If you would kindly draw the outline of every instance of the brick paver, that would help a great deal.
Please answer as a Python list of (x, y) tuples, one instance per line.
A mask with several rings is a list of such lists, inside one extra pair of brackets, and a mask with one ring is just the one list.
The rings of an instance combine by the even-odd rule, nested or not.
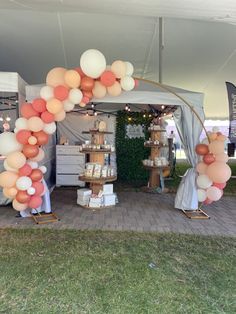
[(209, 235), (215, 235), (236, 236), (236, 197), (224, 197), (219, 201), (212, 204), (206, 207), (206, 212), (210, 215), (211, 219), (207, 220), (190, 220), (180, 211), (174, 208), (174, 194), (149, 194), (141, 192), (122, 192), (118, 193), (119, 203), (116, 207), (95, 211), (84, 209), (76, 205), (76, 190), (72, 189), (61, 189), (55, 190), (52, 194), (52, 205), (55, 212), (61, 220), (59, 222), (46, 225), (35, 225), (30, 218), (15, 218), (16, 213), (10, 206), (4, 207), (0, 207), (0, 227), (14, 227), (21, 228), (25, 227), (66, 229), (113, 230), (124, 230), (146, 232), (166, 232)]

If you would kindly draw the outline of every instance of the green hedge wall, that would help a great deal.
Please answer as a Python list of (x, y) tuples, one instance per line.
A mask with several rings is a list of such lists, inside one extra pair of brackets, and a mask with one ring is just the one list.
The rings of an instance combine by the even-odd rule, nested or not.
[(150, 149), (144, 147), (144, 139), (142, 138), (130, 139), (126, 138), (126, 124), (140, 124), (145, 126), (145, 138), (148, 138), (149, 136), (147, 129), (153, 117), (143, 117), (143, 113), (135, 112), (129, 113), (125, 111), (119, 111), (117, 116), (116, 129), (116, 145), (117, 163), (118, 179), (119, 181), (136, 183), (146, 181), (149, 175), (148, 171), (145, 170), (142, 165), (142, 160), (147, 158), (150, 154)]

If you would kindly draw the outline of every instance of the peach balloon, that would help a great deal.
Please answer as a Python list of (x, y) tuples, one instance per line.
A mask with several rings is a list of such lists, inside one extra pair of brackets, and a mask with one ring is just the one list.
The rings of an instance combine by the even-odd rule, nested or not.
[(221, 183), (228, 181), (231, 175), (231, 170), (229, 166), (225, 163), (216, 161), (214, 162), (208, 166), (206, 173), (210, 179), (214, 182)]
[(5, 159), (3, 165), (5, 170), (9, 171), (16, 172), (19, 170), (14, 168), (13, 168), (8, 165), (7, 160), (8, 159)]
[(43, 160), (45, 156), (45, 154), (42, 148), (39, 148), (38, 154), (30, 159), (32, 160), (30, 161), (34, 161), (39, 162)]
[(25, 204), (23, 203), (28, 203), (30, 200), (31, 196), (25, 191), (18, 191), (15, 198), (17, 201), (17, 202), (21, 203)]
[(222, 142), (226, 141), (227, 137), (225, 135), (221, 134), (219, 135), (218, 135), (216, 139), (219, 141), (223, 141)]
[(28, 140), (28, 143), (31, 145), (33, 145), (37, 144), (37, 138), (34, 136), (30, 136)]
[(63, 110), (63, 103), (57, 99), (53, 98), (48, 101), (46, 106), (48, 111), (49, 112), (53, 114), (56, 114)]
[(72, 88), (76, 88), (80, 86), (81, 79), (80, 75), (77, 71), (73, 70), (69, 70), (65, 72), (65, 74), (64, 78), (65, 82), (68, 86)]
[(216, 155), (215, 156), (216, 161), (223, 162), (227, 163), (229, 159), (229, 156), (225, 153), (221, 153)]
[(6, 171), (4, 171), (0, 173), (0, 186), (4, 188), (10, 188), (14, 186), (15, 186), (17, 180), (19, 176), (18, 175), (16, 172)]
[(34, 131), (32, 132), (37, 132), (43, 129), (44, 125), (44, 123), (41, 118), (37, 117), (31, 117), (28, 121), (28, 126), (29, 130)]
[(20, 152), (14, 152), (10, 154), (9, 154), (6, 159), (8, 165), (13, 168), (18, 169), (22, 167), (26, 162), (26, 158), (24, 154)]
[(111, 66), (111, 71), (115, 74), (116, 78), (121, 78), (125, 76), (126, 74), (126, 66), (125, 62), (124, 62), (120, 60), (116, 60), (118, 61), (114, 61)]
[(42, 180), (43, 176), (43, 174), (41, 170), (37, 169), (33, 169), (30, 175), (30, 177), (33, 182)]
[(213, 141), (209, 144), (209, 151), (214, 154), (216, 155), (217, 154), (224, 153), (224, 142), (215, 140)]
[(115, 96), (119, 96), (121, 94), (122, 90), (120, 85), (119, 82), (116, 81), (112, 86), (108, 87), (107, 86), (107, 90), (108, 94), (115, 97)]
[(59, 122), (64, 120), (66, 116), (66, 114), (64, 110), (60, 111), (59, 113), (55, 114), (55, 121)]
[(22, 211), (28, 208), (28, 204), (26, 203), (27, 204), (19, 203), (15, 198), (12, 203), (13, 208), (18, 211)]
[(66, 85), (64, 77), (67, 70), (65, 68), (61, 67), (56, 67), (49, 71), (47, 75), (46, 80), (47, 85), (54, 87), (59, 86), (57, 85), (62, 85), (66, 86)]
[(102, 85), (99, 81), (96, 81), (94, 85), (94, 89), (93, 87), (92, 92), (94, 96), (94, 97), (99, 98), (103, 98), (106, 94), (106, 87)]
[(10, 199), (16, 198), (15, 197), (16, 195), (18, 191), (16, 191), (18, 190), (14, 187), (10, 188), (3, 188), (3, 192), (4, 196)]
[(199, 174), (205, 174), (207, 169), (208, 165), (203, 162), (201, 162), (197, 164), (196, 169)]
[(23, 150), (23, 154), (28, 158), (32, 158), (38, 155), (39, 151), (39, 147), (37, 145), (33, 145), (27, 144), (29, 145), (24, 145)]

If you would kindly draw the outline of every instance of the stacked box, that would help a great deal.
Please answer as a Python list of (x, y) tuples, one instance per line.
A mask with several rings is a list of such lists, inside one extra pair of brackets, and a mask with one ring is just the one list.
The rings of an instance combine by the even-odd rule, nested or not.
[(84, 188), (85, 189), (81, 189), (77, 190), (77, 203), (78, 205), (87, 206), (89, 205), (89, 202), (92, 194), (92, 190)]

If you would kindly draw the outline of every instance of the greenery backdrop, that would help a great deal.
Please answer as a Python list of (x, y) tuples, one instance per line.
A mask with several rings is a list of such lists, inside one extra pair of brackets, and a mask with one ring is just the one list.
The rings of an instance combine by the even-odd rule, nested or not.
[(149, 175), (148, 171), (145, 170), (142, 166), (142, 160), (147, 158), (150, 154), (150, 149), (144, 147), (144, 138), (140, 138), (130, 139), (126, 137), (126, 125), (131, 124), (140, 124), (144, 126), (145, 134), (145, 138), (148, 138), (149, 136), (147, 129), (153, 117), (149, 117), (147, 113), (145, 118), (142, 112), (133, 112), (129, 113), (124, 111), (119, 111), (117, 116), (116, 133), (116, 146), (117, 162), (118, 180), (125, 182), (139, 183), (147, 180)]

